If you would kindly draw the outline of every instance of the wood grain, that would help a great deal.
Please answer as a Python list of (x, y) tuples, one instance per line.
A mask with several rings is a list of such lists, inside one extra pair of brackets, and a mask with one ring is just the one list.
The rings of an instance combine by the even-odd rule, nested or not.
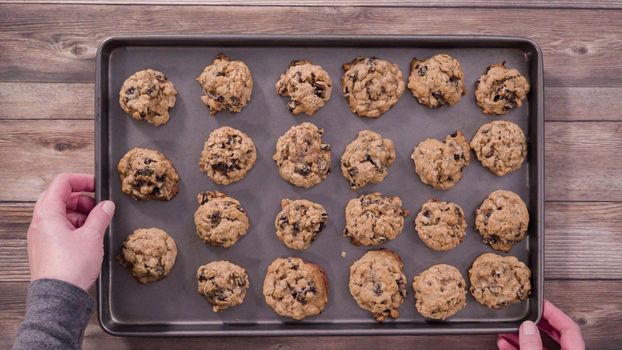
[(0, 119), (76, 119), (85, 118), (92, 119), (94, 114), (94, 83), (69, 83), (24, 83), (0, 82)]
[(55, 174), (62, 172), (80, 172), (93, 173), (94, 153), (94, 126), (92, 121), (73, 121), (61, 120), (47, 121), (39, 120), (35, 121), (1, 120), (0, 125), (0, 157), (2, 164), (0, 171), (0, 177), (2, 181), (0, 188), (0, 201), (12, 201), (35, 200)]
[[(94, 101), (95, 87), (93, 83), (53, 83), (21, 82), (0, 82), (0, 119), (94, 119)], [(622, 91), (621, 87), (545, 87), (545, 120), (550, 121), (622, 121)]]
[[(103, 39), (114, 34), (216, 34), (220, 33), (275, 34), (440, 34), (509, 35), (530, 37), (541, 45), (545, 58), (545, 77), (548, 84), (558, 86), (614, 86), (622, 83), (622, 26), (616, 25), (620, 20), (620, 12), (613, 10), (584, 10), (496, 9), (492, 12), (485, 9), (463, 8), (433, 8), (427, 9), (407, 8), (335, 7), (310, 7), (160, 6), (67, 5), (59, 6), (40, 4), (2, 4), (0, 10), (3, 15), (0, 21), (0, 81), (89, 82), (93, 82), (96, 48)], [(142, 18), (158, 18), (158, 21), (143, 21)], [(302, 22), (300, 18), (322, 18)]]
[(550, 121), (622, 121), (622, 87), (616, 87), (545, 87), (545, 120)]
[(545, 199), (551, 201), (619, 201), (622, 196), (622, 137), (620, 137), (622, 130), (622, 123), (616, 122), (604, 122), (598, 123), (588, 122), (574, 123), (550, 122), (545, 125)]
[(262, 6), (364, 6), (377, 7), (381, 6), (412, 7), (479, 7), (488, 8), (492, 7), (511, 8), (563, 8), (596, 9), (604, 8), (609, 9), (622, 8), (621, 4), (615, 0), (595, 0), (591, 1), (581, 0), (559, 0), (551, 1), (533, 0), (511, 1), (462, 0), (458, 1), (444, 0), (430, 2), (422, 0), (385, 0), (381, 1), (375, 0), (301, 0), (297, 1), (287, 0), (174, 0), (117, 0), (113, 1), (109, 0), (8, 0), (7, 3), (34, 3), (57, 4), (124, 4), (133, 5), (138, 4), (142, 5), (149, 4), (159, 5), (163, 4), (170, 5), (197, 5)]
[(622, 248), (622, 203), (550, 202), (545, 205), (545, 278), (564, 279), (606, 279), (611, 278), (622, 279)]
[[(330, 350), (343, 349), (360, 349), (363, 343), (366, 349), (455, 349), (458, 343), (460, 349), (496, 349), (496, 335), (442, 336), (358, 337), (315, 337), (215, 338), (158, 339), (152, 338), (119, 338), (106, 335), (93, 316), (85, 333), (83, 349), (167, 349), (171, 348), (223, 350), (228, 349), (312, 349)], [(617, 331), (611, 327), (622, 322), (622, 315), (619, 311), (622, 307), (622, 281), (546, 281), (545, 286), (545, 297), (567, 312), (581, 327), (588, 349), (597, 349), (602, 350), (617, 349), (622, 340), (622, 332)], [(0, 286), (0, 307), (3, 311), (0, 315), (0, 347), (5, 348), (9, 347), (14, 338), (18, 324), (23, 318), (27, 282), (2, 282)], [(598, 304), (585, 302), (589, 300), (598, 300)]]
[[(564, 203), (554, 202), (546, 204), (545, 211), (545, 277), (555, 279), (622, 279), (622, 255), (618, 253), (622, 250), (622, 241), (619, 237), (622, 230), (622, 203), (592, 203), (582, 202)], [(0, 281), (29, 281), (29, 275), (26, 240), (26, 235), (33, 206), (33, 203), (1, 203), (0, 208), (0, 220), (6, 225), (0, 225)]]
[[(3, 161), (3, 166), (0, 170), (0, 175), (3, 179), (3, 186), (0, 186), (0, 201), (34, 201), (54, 174), (61, 172), (83, 172), (92, 173), (94, 168), (93, 121), (86, 120), (0, 120), (0, 157)], [(619, 201), (622, 196), (622, 179), (619, 175), (622, 171), (622, 139), (619, 134), (622, 130), (622, 122), (582, 122), (578, 123), (548, 122), (545, 128), (545, 152), (546, 162), (545, 166), (546, 200), (553, 201)]]

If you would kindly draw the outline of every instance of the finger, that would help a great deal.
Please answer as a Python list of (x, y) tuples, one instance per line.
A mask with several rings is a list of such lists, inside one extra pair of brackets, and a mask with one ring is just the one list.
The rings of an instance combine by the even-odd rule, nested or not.
[(63, 214), (66, 209), (66, 203), (73, 192), (93, 192), (94, 188), (94, 176), (87, 174), (72, 174), (64, 173), (55, 177), (48, 189), (46, 190), (46, 194), (43, 201), (47, 209), (58, 211), (61, 210)]
[(515, 333), (509, 334), (502, 334), (499, 336), (506, 339), (504, 340), (506, 340), (515, 347), (518, 348), (519, 346), (519, 335)]
[(537, 327), (534, 322), (528, 320), (528, 321), (523, 322), (519, 329), (519, 345), (521, 350), (542, 350), (542, 341)]
[(497, 346), (499, 350), (520, 350), (515, 346), (507, 339), (502, 335), (499, 335), (497, 339)]
[(559, 332), (559, 344), (564, 349), (577, 349), (581, 350), (585, 348), (584, 343), (579, 326), (567, 315), (546, 299), (544, 303), (543, 317), (552, 327), (555, 331)]
[(554, 327), (550, 325), (546, 319), (542, 318), (538, 324), (537, 324), (539, 329), (547, 334), (554, 340), (558, 343), (560, 342), (561, 335)]
[(78, 193), (74, 193), (67, 202), (66, 205), (67, 206), (66, 210), (69, 211), (80, 212), (78, 213), (88, 214), (92, 209), (95, 205), (95, 200), (92, 196), (85, 194)]
[(42, 191), (38, 197), (33, 210), (33, 217), (36, 217), (41, 211), (41, 209), (43, 205), (42, 203), (47, 191)]
[(91, 233), (95, 233), (102, 237), (106, 229), (110, 223), (114, 214), (115, 208), (114, 202), (110, 201), (102, 201), (93, 208), (89, 214), (85, 222), (81, 228), (81, 230)]
[(85, 222), (88, 216), (82, 213), (74, 212), (68, 212), (67, 215), (67, 219), (71, 224), (76, 229), (81, 227)]

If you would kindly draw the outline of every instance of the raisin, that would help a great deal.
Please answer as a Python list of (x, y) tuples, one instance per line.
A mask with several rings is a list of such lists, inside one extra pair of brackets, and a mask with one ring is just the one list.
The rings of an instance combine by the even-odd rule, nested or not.
[(500, 95), (496, 94), (493, 99), (494, 102), (498, 102), (500, 99), (501, 98)]
[(164, 182), (166, 179), (166, 175), (156, 175), (156, 179), (159, 181)]
[(370, 162), (374, 167), (379, 168), (378, 163), (377, 165), (369, 154), (367, 154), (366, 157), (365, 161)]
[(278, 225), (283, 229), (284, 229), (287, 223), (288, 219), (286, 215), (281, 215), (279, 218)]
[(382, 294), (382, 288), (381, 284), (377, 283), (374, 283), (374, 288), (373, 290), (376, 295), (379, 296)]
[(219, 94), (216, 98), (216, 101), (219, 102), (224, 102), (224, 96), (220, 95)]
[(443, 94), (439, 91), (435, 91), (437, 92), (433, 92), (432, 95), (438, 102), (441, 105), (445, 103), (445, 101), (443, 97)]
[(358, 169), (356, 168), (350, 168), (348, 171), (349, 176), (353, 178), (354, 177), (358, 174)]
[(156, 195), (158, 195), (160, 192), (160, 188), (158, 187), (154, 187), (151, 193), (151, 194)]
[(300, 233), (300, 227), (299, 223), (294, 223), (293, 226), (294, 235), (296, 235), (299, 231)]
[(455, 132), (449, 136), (452, 138), (456, 138), (458, 135), (458, 131)]
[(197, 200), (199, 203), (199, 205), (202, 205), (208, 202), (211, 198), (212, 197), (208, 194), (210, 193), (206, 191), (207, 192), (202, 192), (198, 194), (197, 199)]
[(154, 91), (153, 87), (151, 85), (150, 88), (149, 86), (145, 92), (147, 95), (152, 96), (152, 95)]
[(153, 162), (155, 162), (154, 160), (150, 158), (146, 158), (145, 160), (144, 158), (144, 164), (148, 165)]
[(454, 154), (453, 156), (455, 161), (457, 161), (462, 157), (458, 154)]
[(461, 81), (459, 80), (461, 79), (456, 76), (451, 76), (449, 80), (452, 85), (457, 86), (458, 86), (458, 82)]
[(220, 212), (216, 211), (217, 212), (213, 212), (210, 216), (210, 221), (212, 225), (217, 225), (219, 224), (221, 220), (221, 216)]
[(237, 97), (236, 96), (232, 96), (230, 99), (229, 103), (231, 107), (232, 106), (235, 107), (239, 105), (239, 101)]
[(152, 170), (148, 168), (143, 168), (145, 169), (139, 169), (135, 172), (135, 176), (149, 176), (153, 175), (153, 170)]
[(129, 88), (125, 91), (126, 96), (127, 95), (134, 95), (136, 91), (136, 87), (131, 87)]
[(321, 98), (325, 98), (325, 87), (321, 85), (315, 84), (313, 85), (314, 89), (314, 93), (317, 97)]
[(235, 284), (240, 287), (245, 287), (247, 285), (246, 280), (246, 279), (242, 277), (238, 277), (236, 276), (235, 280)]
[(419, 76), (425, 76), (427, 72), (427, 66), (423, 66), (419, 68), (418, 71)]
[(427, 210), (426, 209), (423, 213), (423, 216), (427, 218), (431, 218), (431, 211)]
[(303, 164), (303, 165), (296, 167), (295, 172), (303, 176), (307, 176), (311, 172), (311, 168), (306, 164)]

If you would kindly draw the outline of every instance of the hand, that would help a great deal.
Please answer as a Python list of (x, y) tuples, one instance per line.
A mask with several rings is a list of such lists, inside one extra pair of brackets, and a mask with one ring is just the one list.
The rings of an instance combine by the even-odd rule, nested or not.
[(49, 188), (40, 195), (34, 209), (32, 221), (27, 234), (29, 263), (31, 276), (31, 281), (43, 278), (58, 279), (75, 285), (86, 290), (94, 283), (99, 274), (103, 257), (103, 236), (114, 214), (115, 206), (112, 201), (103, 201), (95, 205), (95, 199), (83, 192), (94, 192), (94, 176), (86, 174), (60, 174), (54, 179)]
[(544, 300), (543, 315), (542, 319), (537, 326), (531, 321), (524, 321), (519, 330), (519, 334), (503, 334), (498, 336), (497, 343), (499, 350), (539, 350), (543, 349), (542, 342), (538, 328), (547, 333), (553, 339), (560, 344), (562, 350), (584, 350), (585, 346), (579, 326), (567, 315), (547, 300)]

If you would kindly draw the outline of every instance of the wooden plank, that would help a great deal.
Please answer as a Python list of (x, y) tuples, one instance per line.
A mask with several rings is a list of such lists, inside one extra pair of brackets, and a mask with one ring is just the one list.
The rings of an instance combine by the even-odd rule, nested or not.
[[(94, 154), (93, 122), (89, 120), (0, 120), (0, 159), (3, 159), (3, 166), (0, 170), (4, 185), (0, 187), (0, 201), (34, 201), (53, 175), (60, 172), (93, 172)], [(619, 201), (622, 196), (622, 158), (622, 139), (619, 134), (622, 130), (622, 122), (583, 122), (579, 123), (547, 122), (545, 129), (546, 144), (545, 149), (546, 155), (545, 178), (546, 188), (545, 199), (551, 201)]]
[(5, 3), (23, 3), (30, 4), (34, 3), (55, 4), (112, 4), (143, 5), (149, 4), (156, 5), (217, 5), (240, 6), (335, 6), (339, 7), (354, 6), (368, 6), (372, 7), (387, 6), (410, 7), (473, 7), (528, 8), (532, 7), (539, 8), (554, 8), (617, 9), (622, 7), (618, 0), (600, 0), (596, 1), (578, 0), (559, 0), (553, 1), (531, 0), (514, 1), (508, 0), (503, 1), (469, 0), (454, 1), (450, 0), (442, 0), (432, 3), (422, 0), (385, 0), (380, 2), (376, 0), (343, 0), (339, 1), (329, 0), (302, 0), (298, 1), (286, 0), (172, 0), (146, 0), (142, 1), (132, 0), (118, 0), (114, 1), (106, 0), (6, 0)]
[[(609, 203), (577, 202), (567, 203), (551, 202), (546, 204), (545, 233), (545, 277), (556, 279), (622, 279), (622, 245), (622, 203)], [(33, 207), (33, 203), (1, 203), (0, 208), (0, 276), (0, 281), (29, 281), (29, 273), (27, 256), (26, 235)]]
[(62, 172), (81, 172), (92, 173), (94, 161), (94, 126), (92, 121), (80, 121), (56, 120), (52, 122), (43, 120), (33, 121), (4, 120), (0, 122), (0, 157), (2, 164), (0, 171), (0, 177), (2, 181), (0, 188), (0, 200), (11, 201), (35, 200), (55, 174)]
[[(259, 34), (445, 34), (500, 35), (526, 36), (540, 43), (544, 53), (546, 82), (558, 86), (613, 86), (622, 84), (622, 26), (617, 25), (620, 21), (620, 12), (605, 10), (585, 10), (497, 9), (493, 10), (469, 8), (428, 8), (314, 7), (158, 6), (67, 5), (61, 6), (38, 4), (27, 6), (19, 4), (0, 5), (3, 16), (0, 22), (0, 81), (92, 82), (94, 78), (94, 58), (98, 44), (105, 38), (114, 34), (201, 34), (236, 33)], [(318, 18), (322, 21), (301, 21), (300, 18)]]
[(94, 85), (78, 83), (69, 84), (61, 83), (23, 83), (1, 82), (0, 87), (0, 119), (56, 119), (93, 118), (94, 102)]
[(599, 123), (587, 122), (576, 123), (548, 122), (545, 126), (545, 156), (546, 160), (545, 173), (545, 199), (551, 201), (619, 201), (622, 196), (622, 137), (622, 123), (616, 122), (603, 122)]
[[(93, 119), (94, 111), (94, 83), (52, 83), (0, 82), (0, 119)], [(622, 91), (622, 87), (545, 87), (545, 117), (547, 121), (622, 121)]]
[[(205, 349), (207, 345), (212, 350), (239, 349), (311, 349), (331, 350), (352, 348), (353, 344), (365, 344), (365, 348), (374, 349), (454, 349), (458, 343), (461, 349), (496, 349), (496, 335), (441, 336), (357, 337), (283, 337), (249, 338), (239, 337), (203, 339), (197, 338), (122, 338), (109, 336), (102, 331), (94, 316), (90, 322), (85, 333), (83, 349), (185, 349)], [(611, 350), (618, 349), (622, 340), (622, 332), (616, 331), (622, 327), (622, 315), (619, 311), (622, 307), (622, 281), (546, 281), (545, 286), (545, 296), (568, 314), (581, 326), (587, 349)], [(27, 282), (6, 282), (0, 284), (0, 326), (0, 347), (7, 348), (12, 344), (18, 324), (23, 318)]]
[(545, 278), (566, 279), (606, 279), (611, 278), (622, 279), (622, 248), (622, 203), (570, 202), (547, 202), (545, 208)]
[(622, 121), (622, 87), (545, 87), (545, 120), (550, 121)]

